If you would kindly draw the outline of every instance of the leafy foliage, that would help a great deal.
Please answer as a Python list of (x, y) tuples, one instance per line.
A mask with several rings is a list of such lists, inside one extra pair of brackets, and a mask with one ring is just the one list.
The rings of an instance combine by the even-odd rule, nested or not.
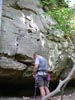
[(58, 23), (58, 25), (54, 26), (55, 28), (63, 30), (66, 34), (70, 34), (72, 30), (75, 30), (75, 16), (74, 18), (75, 14), (75, 9), (72, 9), (68, 8), (67, 4), (65, 4), (64, 0), (41, 0), (41, 1), (43, 5), (43, 6), (48, 8), (46, 12), (47, 15), (49, 16), (49, 15), (53, 17)]
[(53, 5), (57, 3), (56, 0), (41, 0), (41, 1), (44, 6)]
[[(41, 0), (43, 6), (46, 6), (50, 8), (51, 9), (53, 9), (58, 7), (59, 6), (65, 6), (66, 8), (67, 4), (63, 1), (65, 0)], [(54, 7), (55, 8), (53, 8), (53, 7)]]
[(63, 8), (65, 9), (61, 8), (63, 9), (58, 9), (46, 12), (53, 17), (55, 20), (56, 18), (56, 20), (58, 23), (59, 24), (55, 27), (61, 29), (66, 32), (68, 31), (69, 33), (69, 22), (70, 16), (69, 15), (71, 12), (72, 11), (68, 8)]

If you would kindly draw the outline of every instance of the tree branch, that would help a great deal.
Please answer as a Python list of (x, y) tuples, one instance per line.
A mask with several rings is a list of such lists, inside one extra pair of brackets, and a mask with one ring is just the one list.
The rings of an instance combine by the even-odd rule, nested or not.
[(68, 81), (68, 83), (71, 79), (75, 71), (75, 62), (68, 76), (67, 75), (67, 79), (66, 77), (63, 81), (61, 79), (56, 89), (52, 92), (48, 94), (48, 95), (41, 99), (42, 100), (46, 100), (50, 98), (50, 97), (55, 95), (56, 93), (60, 92), (60, 90), (64, 84)]

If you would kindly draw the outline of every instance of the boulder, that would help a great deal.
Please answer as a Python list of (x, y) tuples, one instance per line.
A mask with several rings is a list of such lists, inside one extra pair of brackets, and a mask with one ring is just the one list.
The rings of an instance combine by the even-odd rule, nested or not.
[[(47, 58), (49, 65), (49, 67), (53, 67), (51, 66), (54, 65), (53, 68), (52, 81), (61, 79), (59, 78), (63, 79), (67, 76), (69, 72), (72, 67), (73, 63), (72, 56), (69, 55), (71, 54), (74, 56), (75, 56), (74, 49), (74, 45), (75, 41), (74, 39), (75, 35), (68, 38), (63, 31), (56, 29), (52, 29), (51, 25), (56, 25), (57, 23), (50, 15), (50, 17), (45, 15), (40, 2), (38, 1), (40, 0), (3, 0), (2, 11), (2, 17), (0, 17), (1, 28), (0, 37), (0, 68), (1, 70), (0, 77), (3, 77), (3, 73), (5, 73), (4, 76), (5, 78), (11, 76), (14, 78), (16, 77), (19, 81), (20, 82), (25, 82), (24, 80), (20, 81), (23, 78), (32, 78), (32, 72), (34, 64), (33, 54), (37, 51), (43, 56)], [(68, 61), (71, 62), (71, 66), (68, 66)], [(63, 77), (63, 72), (66, 75), (64, 76)], [(71, 57), (70, 58), (70, 59), (67, 58)], [(67, 70), (64, 69), (67, 68)], [(14, 73), (13, 75), (11, 74)], [(68, 54), (69, 52), (70, 54)], [(14, 72), (15, 71), (17, 72)], [(18, 74), (19, 73), (21, 74)], [(28, 81), (29, 83), (29, 80)]]

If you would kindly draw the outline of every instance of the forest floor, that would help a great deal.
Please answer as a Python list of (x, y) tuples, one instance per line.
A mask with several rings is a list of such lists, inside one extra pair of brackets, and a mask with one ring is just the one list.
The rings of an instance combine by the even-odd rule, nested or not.
[[(41, 100), (40, 97), (36, 97), (36, 99), (27, 97), (21, 97), (23, 98), (17, 97), (0, 97), (0, 100)], [(75, 100), (75, 95), (64, 95), (63, 98), (63, 100)], [(61, 96), (54, 96), (56, 97), (52, 97), (51, 100), (61, 100)]]
[[(31, 99), (28, 97), (21, 98), (17, 97), (6, 97), (8, 98), (4, 97), (1, 97), (0, 100), (42, 100), (38, 97), (35, 99), (33, 98)], [(64, 95), (63, 98), (63, 100), (75, 100), (75, 96), (69, 96), (71, 95), (68, 96)], [(59, 96), (51, 98), (51, 100), (61, 100), (61, 98), (62, 97)]]

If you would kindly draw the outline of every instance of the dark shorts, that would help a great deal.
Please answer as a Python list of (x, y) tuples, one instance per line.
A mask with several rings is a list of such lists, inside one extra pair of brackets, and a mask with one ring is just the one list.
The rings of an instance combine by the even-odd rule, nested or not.
[(47, 86), (48, 88), (48, 81), (46, 76), (38, 75), (37, 77), (37, 81), (38, 87)]

